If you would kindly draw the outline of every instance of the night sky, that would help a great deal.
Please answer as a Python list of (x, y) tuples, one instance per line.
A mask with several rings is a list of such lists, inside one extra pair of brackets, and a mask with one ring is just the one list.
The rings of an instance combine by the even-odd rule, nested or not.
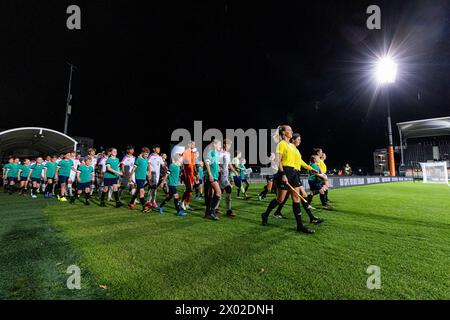
[[(0, 128), (6, 129), (21, 126), (41, 126), (63, 131), (69, 71), (67, 60), (79, 67), (73, 78), (73, 113), (70, 121), (69, 135), (94, 137), (96, 146), (150, 145), (157, 142), (167, 149), (171, 132), (176, 128), (192, 128), (194, 120), (203, 120), (203, 128), (273, 128), (286, 122), (303, 135), (301, 151), (306, 159), (313, 147), (321, 146), (328, 155), (329, 166), (343, 166), (347, 161), (354, 167), (372, 168), (372, 150), (386, 146), (386, 102), (382, 95), (374, 96), (375, 86), (370, 73), (371, 61), (386, 48), (391, 47), (399, 64), (398, 81), (389, 88), (393, 122), (398, 122), (450, 115), (450, 1), (314, 1), (309, 4), (303, 1), (131, 1), (33, 1), (3, 0), (0, 4), (0, 32), (2, 40), (0, 66)], [(66, 7), (71, 4), (80, 5), (82, 13), (82, 30), (71, 31), (66, 28)], [(366, 9), (371, 3), (381, 6), (382, 30), (366, 29)], [(398, 135), (394, 126), (396, 142)]]

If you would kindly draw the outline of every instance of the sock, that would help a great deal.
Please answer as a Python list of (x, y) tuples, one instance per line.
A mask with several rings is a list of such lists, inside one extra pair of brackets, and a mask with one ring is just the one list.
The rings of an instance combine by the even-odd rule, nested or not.
[(210, 214), (213, 213), (217, 206), (218, 207), (220, 203), (220, 197), (219, 197), (215, 195), (212, 198), (210, 205), (209, 212)]
[(308, 204), (303, 201), (301, 201), (302, 203), (302, 205), (304, 209), (308, 215), (308, 216), (310, 219), (311, 220), (315, 218), (315, 217), (312, 213), (311, 209), (308, 208)]
[(177, 212), (177, 213), (181, 211), (180, 202), (179, 204), (179, 199), (174, 199), (174, 205)]
[(131, 195), (134, 196), (136, 192), (136, 191), (135, 187), (134, 189), (131, 189)]
[(266, 217), (268, 217), (271, 211), (279, 204), (277, 200), (278, 199), (273, 199), (269, 204), (264, 214), (262, 214)]
[(71, 198), (73, 195), (73, 193), (72, 184), (68, 184), (67, 187), (68, 193)]
[[(142, 205), (143, 209), (145, 206), (145, 198), (143, 197), (142, 196), (139, 200), (141, 205)], [(134, 200), (133, 201), (134, 203)]]
[(35, 195), (36, 193), (36, 189), (37, 188), (33, 187), (31, 189), (31, 195)]
[(301, 217), (301, 210), (300, 203), (296, 203), (294, 201), (292, 206), (294, 214), (297, 224), (297, 228), (299, 228), (303, 227), (303, 225)]
[(115, 203), (119, 203), (120, 202), (119, 197), (119, 192), (118, 191), (114, 191), (113, 193), (115, 201), (117, 202)]
[(211, 197), (208, 195), (206, 195), (204, 200), (205, 202), (205, 216), (208, 213), (212, 198), (211, 200)]
[(320, 198), (322, 205), (326, 205), (326, 201), (325, 194), (320, 194)]
[(225, 193), (225, 200), (227, 211), (232, 210), (231, 201), (232, 203), (232, 197), (231, 193), (232, 192), (228, 193), (229, 192)]
[(109, 189), (108, 194), (108, 202), (112, 197), (113, 190), (111, 189)]
[(101, 190), (100, 198), (100, 202), (103, 203), (105, 202), (106, 192), (102, 191)]
[(137, 197), (136, 194), (132, 194), (131, 198), (129, 202), (129, 204), (134, 204), (135, 201)]
[(287, 193), (282, 203), (279, 203), (277, 209), (276, 208), (276, 213), (282, 214), (281, 213), (281, 211), (285, 204), (288, 200), (289, 199), (289, 195)]
[(85, 197), (86, 201), (89, 201), (90, 197), (90, 193), (85, 193)]
[(245, 194), (247, 192), (249, 188), (249, 184), (246, 184), (244, 189), (245, 191), (244, 190)]
[(241, 196), (240, 195), (241, 187), (238, 187), (237, 192), (237, 197)]
[(307, 197), (307, 200), (308, 204), (311, 204), (313, 197), (312, 193), (311, 195), (310, 193)]
[(328, 190), (326, 190), (325, 193), (325, 199), (328, 203)]
[(172, 197), (171, 196), (167, 196), (159, 206), (159, 207), (163, 207), (164, 206), (169, 202)]
[(156, 199), (157, 189), (155, 188), (151, 190), (151, 198), (150, 202), (154, 203), (155, 201), (156, 203)]
[(258, 195), (262, 198), (265, 198), (268, 192), (268, 190), (267, 186), (268, 185), (264, 186), (264, 190)]

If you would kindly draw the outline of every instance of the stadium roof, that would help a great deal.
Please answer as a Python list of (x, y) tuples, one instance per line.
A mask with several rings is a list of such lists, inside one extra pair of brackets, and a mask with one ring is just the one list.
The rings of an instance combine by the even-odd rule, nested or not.
[(420, 120), (398, 123), (397, 122), (397, 126), (401, 135), (405, 139), (411, 138), (430, 137), (437, 136), (450, 135), (450, 117), (443, 117), (441, 118), (437, 118)]
[(77, 141), (70, 137), (60, 132), (51, 129), (36, 127), (23, 127), (21, 128), (7, 130), (0, 132), (0, 156), (2, 157), (20, 149), (34, 150), (42, 154), (58, 154), (76, 148)]

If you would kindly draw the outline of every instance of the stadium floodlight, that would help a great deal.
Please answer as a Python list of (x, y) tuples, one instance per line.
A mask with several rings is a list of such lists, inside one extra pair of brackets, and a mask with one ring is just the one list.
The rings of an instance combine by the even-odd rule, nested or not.
[[(394, 83), (396, 79), (398, 66), (396, 62), (388, 55), (384, 55), (378, 59), (375, 65), (374, 75), (378, 85), (382, 86), (386, 84), (387, 95), (388, 93), (389, 84)], [(394, 151), (392, 129), (390, 110), (390, 104), (388, 96), (387, 103), (387, 113), (388, 133), (389, 143), (387, 148), (388, 154), (388, 159), (390, 176), (395, 176), (395, 164)]]
[(375, 72), (375, 76), (378, 83), (379, 84), (385, 84), (394, 83), (396, 79), (397, 71), (397, 64), (392, 58), (388, 56), (380, 57), (376, 64)]

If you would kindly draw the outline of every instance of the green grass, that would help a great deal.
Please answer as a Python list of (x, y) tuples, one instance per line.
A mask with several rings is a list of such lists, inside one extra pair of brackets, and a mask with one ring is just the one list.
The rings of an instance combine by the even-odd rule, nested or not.
[[(447, 186), (412, 183), (387, 184), (331, 190), (329, 195), (337, 210), (330, 212), (316, 210), (316, 214), (326, 219), (325, 223), (316, 227), (316, 234), (311, 236), (296, 233), (290, 201), (283, 210), (288, 219), (278, 220), (271, 218), (269, 227), (260, 226), (260, 217), (272, 195), (266, 201), (232, 199), (238, 217), (231, 219), (224, 217), (218, 222), (204, 220), (200, 202), (192, 202), (199, 209), (186, 217), (176, 217), (171, 202), (164, 215), (153, 213), (145, 215), (138, 210), (86, 207), (80, 203), (72, 206), (66, 203), (38, 200), (32, 205), (30, 200), (0, 195), (1, 220), (0, 298), (73, 298), (77, 297), (127, 299), (450, 299), (450, 190)], [(79, 264), (82, 272), (82, 290), (78, 293), (65, 289), (65, 267), (70, 264)], [(370, 265), (381, 266), (382, 290), (368, 290), (366, 269)], [(249, 191), (255, 196), (262, 186), (258, 185)], [(99, 291), (99, 284), (108, 286), (106, 290)], [(29, 288), (23, 288), (24, 281)]]
[(67, 267), (71, 265), (85, 266), (78, 253), (53, 225), (49, 222), (43, 211), (47, 205), (46, 201), (20, 197), (16, 195), (11, 196), (1, 193), (0, 199), (0, 299), (101, 299), (106, 297), (106, 293), (96, 285), (92, 274), (87, 268), (83, 268), (82, 290), (68, 290), (66, 283), (70, 274), (66, 274)]

